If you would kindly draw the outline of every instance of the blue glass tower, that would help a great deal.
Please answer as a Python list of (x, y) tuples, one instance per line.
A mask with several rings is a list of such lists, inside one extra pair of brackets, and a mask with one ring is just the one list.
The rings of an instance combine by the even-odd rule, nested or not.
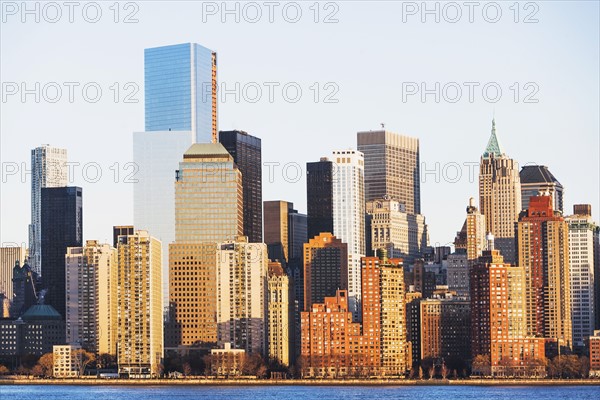
[(145, 69), (145, 131), (192, 131), (195, 136), (195, 141), (199, 143), (217, 142), (217, 67), (216, 52), (194, 43), (187, 43), (146, 49), (144, 53)]

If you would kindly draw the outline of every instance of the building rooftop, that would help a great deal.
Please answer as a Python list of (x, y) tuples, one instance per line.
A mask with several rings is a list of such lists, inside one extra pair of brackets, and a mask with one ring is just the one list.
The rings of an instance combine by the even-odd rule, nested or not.
[(560, 183), (549, 170), (548, 167), (541, 165), (529, 165), (522, 168), (520, 172), (520, 179), (521, 183), (555, 183), (561, 186)]
[(221, 143), (194, 143), (184, 154), (184, 158), (196, 158), (219, 157), (224, 157), (231, 158), (229, 153)]
[(505, 154), (500, 144), (496, 135), (495, 119), (492, 120), (492, 128), (491, 135), (485, 150), (482, 157), (488, 158), (492, 155), (495, 157), (501, 157)]
[(52, 306), (43, 304), (37, 304), (32, 306), (23, 314), (21, 318), (25, 321), (32, 320), (61, 320), (62, 318), (61, 316)]

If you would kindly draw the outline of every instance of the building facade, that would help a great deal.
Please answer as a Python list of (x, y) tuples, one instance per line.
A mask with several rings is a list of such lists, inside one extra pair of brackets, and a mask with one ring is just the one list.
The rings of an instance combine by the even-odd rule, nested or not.
[(590, 361), (590, 371), (589, 373), (590, 377), (596, 378), (600, 377), (600, 330), (595, 330), (593, 334), (589, 337)]
[(454, 243), (457, 251), (465, 251), (469, 261), (476, 261), (480, 257), (487, 246), (485, 215), (481, 214), (475, 205), (475, 201), (474, 198), (470, 198), (469, 205), (466, 210), (467, 214), (465, 221), (461, 230), (457, 235)]
[(597, 309), (595, 309), (596, 301), (594, 287), (598, 278), (595, 273), (596, 267), (600, 260), (598, 260), (599, 254), (595, 254), (595, 244), (600, 234), (600, 227), (594, 223), (591, 217), (591, 206), (574, 205), (574, 214), (565, 218), (569, 228), (569, 270), (571, 301), (571, 309), (573, 344), (576, 349), (581, 350), (585, 349), (585, 340), (594, 333)]
[(410, 214), (421, 214), (420, 189), (420, 160), (419, 139), (406, 136), (387, 131), (379, 131), (357, 132), (357, 149), (364, 154), (365, 170), (365, 200), (369, 201), (388, 197), (405, 205), (406, 212)]
[(571, 347), (573, 343), (572, 334), (570, 278), (569, 247), (569, 225), (560, 214), (552, 209), (550, 196), (536, 196), (530, 198), (529, 209), (522, 212), (517, 225), (518, 265), (524, 268), (526, 277), (525, 286), (526, 324), (528, 336), (534, 336), (543, 337), (557, 341), (563, 346)]
[(217, 142), (217, 53), (196, 43), (185, 43), (145, 49), (144, 54), (145, 116), (145, 128), (146, 132), (157, 131), (192, 131), (194, 135), (194, 142), (203, 143)]
[(80, 369), (82, 362), (82, 356), (80, 352), (81, 348), (79, 345), (68, 344), (66, 345), (53, 345), (53, 374), (54, 378), (76, 378), (80, 376)]
[(334, 163), (326, 157), (322, 157), (319, 162), (309, 162), (306, 164), (307, 172), (306, 182), (307, 182), (307, 219), (308, 238), (312, 238), (317, 236), (323, 232), (328, 232), (333, 233), (333, 177), (336, 170)]
[(283, 269), (280, 262), (269, 262), (268, 267), (268, 296), (267, 300), (268, 310), (267, 321), (268, 319), (268, 355), (269, 359), (275, 360), (285, 366), (289, 366), (290, 364), (293, 339), (294, 332), (293, 327), (293, 305), (291, 301), (291, 294), (290, 280)]
[(65, 278), (66, 284), (66, 315), (65, 313), (67, 343), (77, 345), (90, 352), (94, 353), (97, 357), (103, 354), (116, 355), (117, 299), (117, 250), (109, 244), (101, 244), (95, 240), (88, 240), (84, 247), (69, 247), (65, 256), (66, 272)]
[[(9, 308), (14, 298), (13, 285), (13, 269), (18, 265), (19, 267), (25, 263), (26, 251), (24, 247), (11, 246), (9, 247), (0, 247), (0, 298), (7, 299)], [(4, 315), (2, 311), (3, 305), (0, 300), (0, 317), (9, 317), (9, 315)]]
[(371, 250), (386, 249), (390, 258), (401, 258), (407, 263), (412, 263), (417, 257), (422, 257), (423, 251), (429, 244), (428, 232), (424, 216), (416, 214), (406, 214), (404, 205), (397, 201), (388, 199), (378, 199), (366, 202), (366, 213), (371, 217), (370, 222), (371, 229), (367, 234), (371, 236)]
[(333, 211), (334, 235), (348, 245), (348, 273), (347, 284), (350, 308), (356, 320), (360, 319), (361, 297), (361, 258), (366, 255), (365, 228), (364, 166), (364, 156), (360, 151), (350, 150), (333, 151), (333, 160), (336, 165), (336, 172), (333, 177)]
[(31, 223), (29, 226), (29, 262), (32, 269), (39, 275), (41, 272), (42, 261), (41, 239), (42, 241), (41, 220), (42, 205), (41, 192), (42, 188), (51, 187), (62, 187), (67, 186), (67, 150), (53, 147), (49, 145), (44, 145), (31, 150)]
[(480, 160), (479, 183), (479, 210), (485, 216), (486, 226), (485, 232), (494, 234), (496, 247), (500, 250), (507, 262), (511, 263), (515, 262), (515, 229), (514, 225), (517, 221), (521, 210), (521, 190), (519, 173), (517, 163), (505, 154), (497, 139), (495, 120), (493, 119), (491, 135), (487, 146)]
[(334, 297), (337, 290), (346, 290), (347, 286), (347, 267), (348, 269), (347, 245), (330, 233), (322, 233), (318, 236), (311, 239), (304, 246), (304, 311), (310, 311), (312, 308), (312, 304), (323, 304), (326, 297)]
[(165, 346), (170, 349), (204, 348), (203, 349), (215, 347), (217, 342), (217, 243), (170, 243), (169, 248), (169, 303), (168, 320), (165, 324)]
[(41, 189), (41, 204), (42, 260), (42, 287), (47, 290), (45, 298), (47, 304), (52, 305), (64, 318), (66, 313), (65, 300), (66, 296), (65, 283), (65, 256), (68, 247), (79, 247), (83, 245), (83, 212), (82, 189), (78, 187), (61, 187), (51, 188), (47, 187)]
[(243, 234), (243, 198), (241, 173), (235, 164), (232, 157), (220, 143), (213, 144), (193, 144), (184, 154), (175, 178), (175, 242), (180, 243), (192, 243), (215, 242), (234, 240)]
[(117, 250), (117, 302), (118, 306), (117, 321), (117, 356), (119, 373), (134, 377), (144, 378), (158, 375), (163, 356), (163, 312), (161, 272), (162, 249), (160, 241), (152, 237), (145, 231), (138, 230), (133, 235), (119, 236)]
[(240, 237), (237, 241), (220, 243), (217, 249), (217, 340), (220, 347), (229, 342), (232, 348), (245, 350), (247, 354), (255, 354), (266, 355), (268, 350), (267, 341), (267, 295), (268, 291), (267, 282), (268, 263), (267, 246), (262, 243), (248, 243), (244, 237)]
[(262, 207), (262, 164), (261, 139), (253, 136), (243, 131), (219, 131), (219, 141), (226, 149), (233, 158), (242, 175), (244, 223), (243, 234), (248, 237), (249, 243), (262, 243), (263, 218)]

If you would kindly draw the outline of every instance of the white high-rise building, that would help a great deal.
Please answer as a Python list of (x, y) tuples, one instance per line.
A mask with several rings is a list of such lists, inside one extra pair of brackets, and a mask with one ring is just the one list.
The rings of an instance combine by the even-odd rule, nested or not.
[(333, 176), (333, 219), (334, 235), (348, 245), (348, 286), (349, 308), (353, 313), (355, 320), (359, 321), (361, 314), (361, 258), (365, 256), (365, 208), (364, 185), (364, 157), (362, 152), (354, 150), (333, 151), (333, 160), (335, 164)]
[(47, 187), (64, 187), (68, 185), (67, 162), (67, 151), (64, 149), (56, 148), (46, 144), (31, 150), (31, 223), (29, 226), (29, 264), (36, 273), (41, 274), (41, 196), (41, 189)]
[(224, 347), (228, 342), (233, 349), (243, 349), (248, 353), (267, 354), (267, 283), (268, 263), (267, 246), (263, 243), (247, 243), (245, 237), (241, 237), (236, 241), (220, 243), (217, 250), (217, 329), (219, 347)]
[(190, 131), (154, 131), (152, 132), (137, 132), (133, 134), (133, 159), (137, 169), (134, 179), (134, 226), (136, 230), (146, 230), (154, 237), (160, 240), (162, 244), (163, 297), (165, 304), (168, 304), (168, 245), (175, 240), (175, 172), (179, 167), (182, 156), (194, 141), (194, 133)]
[(591, 205), (574, 205), (574, 214), (565, 218), (569, 225), (569, 253), (571, 304), (571, 311), (573, 342), (574, 347), (582, 349), (585, 345), (585, 339), (594, 334), (595, 312), (595, 305), (594, 286), (596, 277), (594, 265), (600, 261), (594, 258), (594, 244), (598, 241), (599, 227), (591, 220)]
[(65, 256), (66, 312), (65, 318), (67, 343), (79, 345), (97, 356), (104, 354), (116, 355), (117, 301), (117, 250), (108, 244), (101, 244), (94, 240), (88, 240), (84, 247), (69, 247)]

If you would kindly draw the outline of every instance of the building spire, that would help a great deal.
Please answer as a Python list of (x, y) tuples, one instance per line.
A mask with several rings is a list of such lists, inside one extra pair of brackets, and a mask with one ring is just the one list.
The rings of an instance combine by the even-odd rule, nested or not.
[(495, 157), (500, 157), (504, 155), (503, 149), (501, 147), (496, 134), (496, 128), (495, 117), (493, 117), (492, 122), (492, 126), (491, 135), (486, 148), (484, 152), (483, 157), (488, 158), (492, 155)]

